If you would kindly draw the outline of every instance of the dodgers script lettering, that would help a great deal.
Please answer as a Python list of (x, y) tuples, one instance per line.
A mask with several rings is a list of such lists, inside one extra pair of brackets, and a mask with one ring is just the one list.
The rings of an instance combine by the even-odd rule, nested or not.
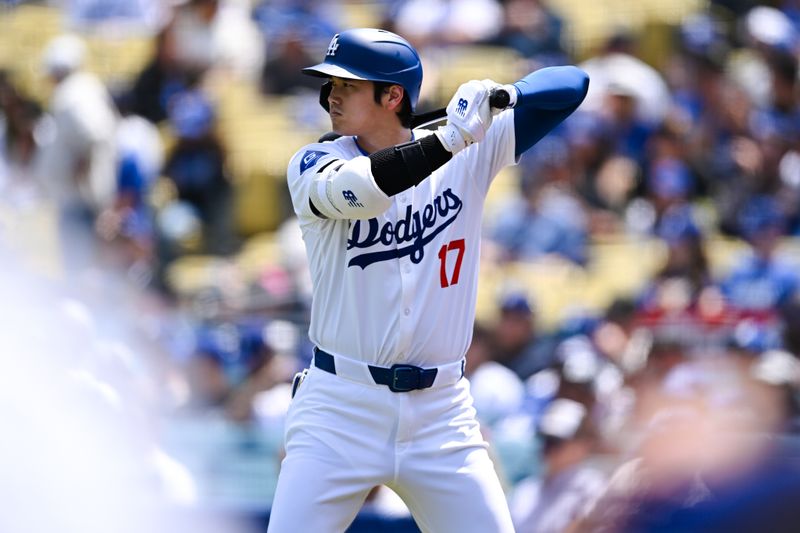
[(413, 263), (417, 264), (424, 258), (424, 247), (457, 218), (463, 207), (463, 202), (449, 187), (440, 195), (435, 197), (432, 203), (426, 205), (420, 210), (414, 211), (408, 205), (404, 217), (394, 222), (388, 221), (381, 226), (376, 217), (365, 221), (358, 220), (353, 223), (347, 245), (347, 250), (370, 248), (379, 244), (387, 246), (397, 243), (397, 248), (359, 254), (350, 259), (347, 266), (358, 266), (363, 269), (374, 263), (403, 257), (408, 255)]

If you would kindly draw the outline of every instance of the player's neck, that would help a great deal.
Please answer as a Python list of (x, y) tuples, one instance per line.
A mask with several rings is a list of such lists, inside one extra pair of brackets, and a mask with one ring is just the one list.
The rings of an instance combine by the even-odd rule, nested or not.
[(383, 128), (357, 135), (357, 141), (362, 150), (370, 154), (389, 147), (408, 142), (412, 140), (412, 134), (410, 129), (399, 126), (395, 128)]

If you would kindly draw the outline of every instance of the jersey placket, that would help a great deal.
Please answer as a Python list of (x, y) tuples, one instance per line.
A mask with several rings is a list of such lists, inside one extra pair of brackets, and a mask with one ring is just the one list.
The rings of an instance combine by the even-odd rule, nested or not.
[[(415, 295), (418, 281), (415, 275), (415, 269), (410, 254), (398, 258), (401, 284), (401, 292), (400, 321), (397, 356), (398, 362), (402, 362), (408, 354), (414, 330), (415, 304), (416, 300)], [(398, 216), (403, 216), (410, 204), (413, 213), (414, 205), (414, 193), (415, 187), (397, 194), (395, 205)], [(405, 246), (411, 244), (406, 242)]]

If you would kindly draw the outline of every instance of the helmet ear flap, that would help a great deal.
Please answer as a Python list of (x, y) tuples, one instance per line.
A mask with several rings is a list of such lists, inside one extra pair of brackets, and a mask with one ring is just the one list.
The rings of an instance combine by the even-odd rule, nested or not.
[(320, 89), (319, 104), (324, 108), (326, 112), (329, 112), (330, 110), (328, 99), (332, 89), (332, 81), (328, 81), (322, 85)]

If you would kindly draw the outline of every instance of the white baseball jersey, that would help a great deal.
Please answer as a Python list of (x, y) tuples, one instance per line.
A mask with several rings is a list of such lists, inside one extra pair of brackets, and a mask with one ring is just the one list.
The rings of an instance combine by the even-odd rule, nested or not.
[[(391, 197), (390, 208), (372, 219), (324, 219), (313, 212), (309, 201), (321, 169), (365, 156), (354, 137), (342, 137), (334, 141), (307, 145), (295, 154), (288, 167), (288, 181), (295, 212), (299, 218), (306, 247), (314, 286), (309, 335), (313, 343), (331, 353), (385, 367), (400, 363), (429, 367), (455, 362), (462, 359), (471, 341), (476, 301), (483, 205), (490, 182), (504, 166), (515, 163), (514, 123), (513, 112), (507, 111), (496, 116), (484, 140), (463, 150), (418, 185)], [(346, 189), (337, 200), (363, 207), (364, 198)], [(416, 130), (417, 137), (433, 134), (427, 130)]]

